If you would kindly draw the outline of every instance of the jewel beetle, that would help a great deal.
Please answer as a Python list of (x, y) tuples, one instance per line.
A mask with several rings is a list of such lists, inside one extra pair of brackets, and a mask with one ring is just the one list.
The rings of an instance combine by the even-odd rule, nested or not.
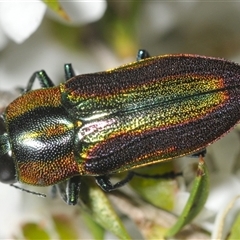
[[(38, 186), (45, 186), (52, 185), (57, 186), (64, 201), (73, 205), (77, 203), (81, 180), (83, 176), (94, 176), (97, 183), (104, 191), (110, 191), (125, 184), (134, 176), (133, 169), (190, 154), (203, 149), (229, 131), (240, 120), (240, 66), (232, 62), (217, 58), (186, 54), (166, 55), (154, 57), (150, 57), (147, 51), (139, 50), (136, 62), (130, 63), (108, 71), (75, 76), (73, 69), (69, 63), (65, 65), (66, 82), (56, 87), (43, 70), (34, 73), (30, 79), (26, 88), (21, 95), (7, 106), (0, 120), (0, 182), (11, 184), (18, 181), (27, 184)], [(109, 176), (124, 171), (130, 171), (126, 178), (115, 184), (110, 183)], [(42, 85), (41, 89), (31, 90), (36, 77)]]

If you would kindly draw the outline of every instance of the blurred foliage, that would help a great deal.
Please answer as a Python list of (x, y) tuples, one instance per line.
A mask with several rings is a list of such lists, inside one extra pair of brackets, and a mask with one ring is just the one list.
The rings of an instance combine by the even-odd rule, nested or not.
[(82, 216), (85, 223), (94, 239), (99, 240), (104, 239), (105, 231), (106, 230), (95, 221), (93, 219), (89, 214), (84, 211), (83, 210), (81, 216)]
[(55, 232), (56, 231), (58, 235), (60, 240), (69, 239), (78, 239), (79, 237), (78, 233), (75, 228), (73, 223), (74, 221), (74, 219), (70, 219), (63, 215), (56, 215), (52, 217), (55, 228)]
[(139, 11), (142, 5), (142, 1), (129, 1), (115, 2), (109, 1), (107, 9), (102, 19), (98, 21), (81, 27), (77, 26), (65, 25), (55, 21), (51, 21), (50, 24), (52, 33), (54, 33), (56, 38), (63, 43), (68, 46), (69, 50), (84, 49), (99, 42), (104, 43), (111, 48), (114, 53), (121, 58), (131, 57), (136, 55), (139, 45), (136, 32), (136, 22), (138, 18)]
[(108, 45), (112, 46), (114, 52), (122, 58), (136, 55), (138, 48), (139, 43), (136, 37), (137, 36), (136, 31), (136, 22), (138, 18), (139, 10), (142, 4), (142, 1), (119, 1), (117, 5), (114, 1), (108, 1), (108, 7), (106, 12), (102, 20), (97, 23), (100, 25), (101, 34), (100, 34), (107, 44)]
[(45, 228), (39, 224), (33, 223), (27, 223), (22, 226), (22, 231), (24, 238), (28, 240), (37, 239), (44, 239), (46, 240), (51, 239)]

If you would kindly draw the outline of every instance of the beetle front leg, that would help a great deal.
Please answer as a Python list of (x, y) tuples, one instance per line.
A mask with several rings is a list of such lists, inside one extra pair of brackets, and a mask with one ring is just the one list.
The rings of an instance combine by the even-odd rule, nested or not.
[(148, 53), (149, 52), (143, 49), (142, 49), (138, 50), (138, 51), (136, 59), (138, 61), (145, 59), (150, 57), (150, 54)]
[(76, 176), (71, 178), (66, 181), (60, 183), (56, 185), (57, 188), (63, 200), (69, 205), (76, 205), (79, 197), (81, 182), (81, 178), (80, 176)]
[(65, 75), (65, 79), (66, 81), (75, 76), (75, 73), (73, 69), (71, 64), (65, 64), (64, 67)]
[(38, 71), (34, 73), (33, 74), (30, 79), (27, 86), (24, 90), (23, 93), (25, 93), (31, 90), (34, 83), (37, 77), (37, 80), (38, 78), (40, 84), (43, 88), (47, 88), (55, 86), (54, 85), (54, 84), (50, 78), (48, 76), (44, 70), (40, 70), (42, 71)]
[(96, 182), (104, 191), (109, 192), (114, 190), (120, 187), (121, 187), (127, 183), (132, 179), (135, 174), (134, 172), (130, 171), (126, 177), (122, 180), (116, 183), (117, 184), (112, 184), (108, 176), (99, 176), (95, 177)]

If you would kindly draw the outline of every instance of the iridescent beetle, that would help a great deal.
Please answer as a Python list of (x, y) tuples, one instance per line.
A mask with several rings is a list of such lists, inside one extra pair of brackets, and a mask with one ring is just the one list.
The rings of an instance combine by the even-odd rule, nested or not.
[[(2, 118), (0, 125), (2, 132), (0, 136), (0, 181), (6, 183), (13, 183), (17, 181), (28, 184), (39, 186), (57, 185), (64, 200), (69, 204), (76, 204), (80, 189), (81, 177), (86, 175), (95, 177), (97, 183), (104, 191), (110, 191), (125, 184), (134, 176), (131, 170), (126, 178), (114, 185), (109, 181), (109, 175), (193, 153), (204, 148), (230, 130), (240, 120), (240, 66), (234, 63), (222, 59), (186, 54), (157, 56), (150, 58), (146, 51), (140, 50), (138, 54), (137, 61), (109, 71), (75, 76), (74, 72), (70, 64), (65, 65), (66, 82), (56, 87), (43, 70), (33, 74), (23, 94), (7, 106)], [(42, 89), (31, 90), (36, 77), (40, 82)]]

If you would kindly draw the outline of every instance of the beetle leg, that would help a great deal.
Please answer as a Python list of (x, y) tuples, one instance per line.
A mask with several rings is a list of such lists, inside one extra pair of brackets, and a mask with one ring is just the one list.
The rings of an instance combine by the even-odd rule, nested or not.
[(192, 154), (192, 155), (189, 156), (191, 157), (201, 157), (199, 156), (205, 157), (207, 151), (205, 147), (204, 149), (201, 150)]
[(146, 50), (142, 49), (138, 50), (138, 51), (136, 59), (138, 61), (145, 59), (150, 57), (150, 55)]
[(64, 67), (65, 73), (65, 77), (66, 81), (75, 76), (75, 73), (73, 69), (71, 64), (65, 64)]
[(165, 179), (173, 179), (178, 176), (181, 176), (182, 174), (181, 172), (177, 173), (173, 172), (169, 172), (162, 174), (157, 174), (153, 175), (143, 174), (131, 171), (130, 171), (126, 177), (122, 180), (116, 183), (117, 184), (112, 184), (108, 176), (99, 176), (95, 177), (96, 182), (104, 191), (109, 192), (121, 187), (130, 181), (134, 176), (135, 175), (140, 177), (156, 179), (162, 178)]
[(76, 205), (79, 197), (81, 182), (81, 177), (79, 176), (75, 176), (65, 181), (60, 183), (56, 185), (59, 191), (60, 195), (65, 202), (69, 205)]
[(178, 172), (176, 173), (172, 171), (171, 172), (167, 172), (162, 174), (155, 174), (153, 175), (145, 174), (134, 172), (134, 176), (135, 175), (139, 177), (147, 178), (158, 179), (173, 179), (177, 177), (177, 176), (181, 176), (183, 175), (182, 172)]
[(54, 85), (54, 84), (50, 78), (48, 76), (44, 70), (40, 70), (42, 71), (38, 71), (34, 73), (33, 74), (30, 79), (27, 86), (24, 90), (23, 93), (25, 93), (31, 90), (34, 83), (36, 79), (37, 78), (40, 84), (43, 88), (47, 88), (55, 86)]
[(58, 189), (57, 185), (53, 185), (52, 187), (51, 185), (51, 190), (50, 195), (51, 193), (51, 198), (55, 199), (57, 196)]
[(121, 187), (127, 183), (132, 179), (135, 174), (134, 172), (130, 171), (126, 177), (122, 180), (116, 183), (117, 184), (112, 184), (108, 176), (99, 176), (95, 177), (96, 182), (104, 191), (109, 192), (118, 188)]

